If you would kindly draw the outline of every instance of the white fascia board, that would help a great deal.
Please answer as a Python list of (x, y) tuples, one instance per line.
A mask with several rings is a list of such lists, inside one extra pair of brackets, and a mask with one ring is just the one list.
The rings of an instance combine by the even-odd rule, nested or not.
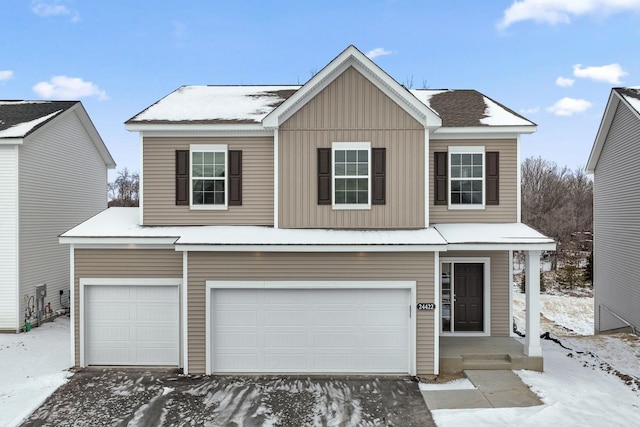
[(175, 251), (204, 252), (297, 252), (324, 253), (347, 252), (428, 252), (447, 251), (447, 245), (205, 245), (193, 245), (175, 244)]
[(516, 139), (521, 134), (531, 134), (537, 131), (537, 126), (505, 126), (501, 127), (495, 126), (479, 126), (475, 127), (442, 127), (434, 131), (431, 135), (431, 140), (471, 139)]
[(133, 132), (143, 132), (144, 136), (157, 137), (167, 136), (171, 137), (180, 136), (205, 136), (223, 134), (219, 136), (231, 135), (244, 136), (255, 134), (259, 136), (264, 135), (271, 135), (272, 131), (264, 128), (261, 123), (235, 124), (200, 124), (178, 123), (164, 123), (160, 124), (144, 123), (125, 124), (126, 130)]
[(276, 128), (290, 117), (318, 93), (327, 86), (348, 67), (352, 66), (368, 78), (378, 88), (393, 99), (404, 109), (426, 127), (435, 128), (442, 126), (442, 121), (439, 115), (432, 109), (424, 104), (354, 46), (350, 46), (316, 74), (295, 93), (266, 116), (263, 120), (263, 125), (267, 128)]
[(556, 243), (461, 243), (459, 244), (449, 244), (447, 247), (449, 251), (495, 251), (524, 250), (531, 250), (552, 251), (556, 250)]
[(622, 99), (616, 91), (612, 89), (595, 139), (587, 163), (585, 170), (587, 174), (593, 174), (597, 165), (601, 153), (606, 139), (609, 133), (610, 127), (612, 123), (620, 101)]
[(91, 139), (94, 145), (100, 154), (108, 169), (116, 169), (116, 163), (103, 140), (81, 102), (77, 102), (74, 106), (69, 109), (69, 111), (73, 111), (77, 116), (86, 132)]
[(24, 143), (24, 138), (0, 138), (0, 145), (23, 145)]
[(76, 248), (85, 247), (88, 245), (120, 245), (128, 247), (139, 245), (147, 245), (151, 246), (166, 245), (173, 247), (173, 245), (179, 237), (83, 237), (63, 236), (59, 238), (59, 244), (71, 244), (76, 245)]

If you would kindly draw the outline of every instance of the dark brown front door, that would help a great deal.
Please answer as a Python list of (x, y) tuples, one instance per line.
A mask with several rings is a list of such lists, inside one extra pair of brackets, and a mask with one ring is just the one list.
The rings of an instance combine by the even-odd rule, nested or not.
[(456, 263), (454, 266), (454, 314), (454, 331), (458, 332), (465, 331), (483, 331), (483, 269), (484, 265), (481, 263)]

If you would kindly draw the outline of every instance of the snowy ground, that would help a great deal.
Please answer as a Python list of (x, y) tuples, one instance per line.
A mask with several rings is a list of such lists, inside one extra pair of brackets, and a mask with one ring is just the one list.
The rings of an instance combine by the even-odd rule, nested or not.
[[(566, 348), (551, 340), (542, 340), (545, 372), (517, 371), (522, 380), (542, 399), (545, 405), (528, 408), (441, 410), (431, 411), (438, 427), (483, 426), (580, 426), (624, 426), (637, 425), (640, 417), (640, 339), (634, 335), (622, 334), (593, 336), (593, 299), (588, 297), (577, 297), (542, 294), (541, 298), (542, 314), (541, 332), (550, 332), (552, 338), (559, 340)], [(524, 332), (524, 295), (514, 289), (514, 315), (519, 330)]]
[(17, 334), (0, 334), (0, 366), (2, 370), (0, 382), (0, 426), (12, 426), (17, 425), (46, 399), (52, 393), (72, 375), (65, 369), (71, 367), (69, 325), (69, 317), (59, 317), (54, 322), (46, 323), (27, 333)]
[[(543, 354), (545, 358), (545, 373), (518, 370), (517, 374), (543, 399), (544, 405), (530, 408), (443, 410), (433, 411), (433, 416), (438, 426), (538, 426), (622, 426), (637, 425), (640, 414), (640, 338), (627, 334), (593, 336), (593, 302), (592, 298), (551, 295), (542, 295), (542, 332), (550, 331), (552, 338), (558, 338), (565, 348), (553, 341), (542, 340)], [(63, 317), (25, 334), (0, 334), (0, 365), (3, 369), (0, 384), (0, 426), (15, 426), (37, 407), (71, 375), (66, 369), (71, 365), (69, 354), (69, 319)], [(524, 332), (524, 295), (514, 290), (514, 314), (519, 330)], [(468, 382), (460, 381), (449, 388), (469, 388)]]

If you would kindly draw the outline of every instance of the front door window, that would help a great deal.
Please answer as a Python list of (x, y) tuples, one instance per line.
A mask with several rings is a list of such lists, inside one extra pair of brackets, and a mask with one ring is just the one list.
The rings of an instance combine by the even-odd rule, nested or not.
[(482, 332), (484, 328), (484, 263), (452, 263), (446, 262), (441, 264), (441, 318), (442, 332)]

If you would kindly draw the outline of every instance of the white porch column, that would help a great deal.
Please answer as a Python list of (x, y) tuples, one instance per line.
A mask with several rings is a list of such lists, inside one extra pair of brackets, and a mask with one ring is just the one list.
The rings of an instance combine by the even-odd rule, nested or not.
[(526, 272), (526, 337), (524, 353), (528, 356), (542, 356), (540, 340), (540, 262), (541, 250), (530, 250), (526, 252), (526, 260), (525, 264)]

